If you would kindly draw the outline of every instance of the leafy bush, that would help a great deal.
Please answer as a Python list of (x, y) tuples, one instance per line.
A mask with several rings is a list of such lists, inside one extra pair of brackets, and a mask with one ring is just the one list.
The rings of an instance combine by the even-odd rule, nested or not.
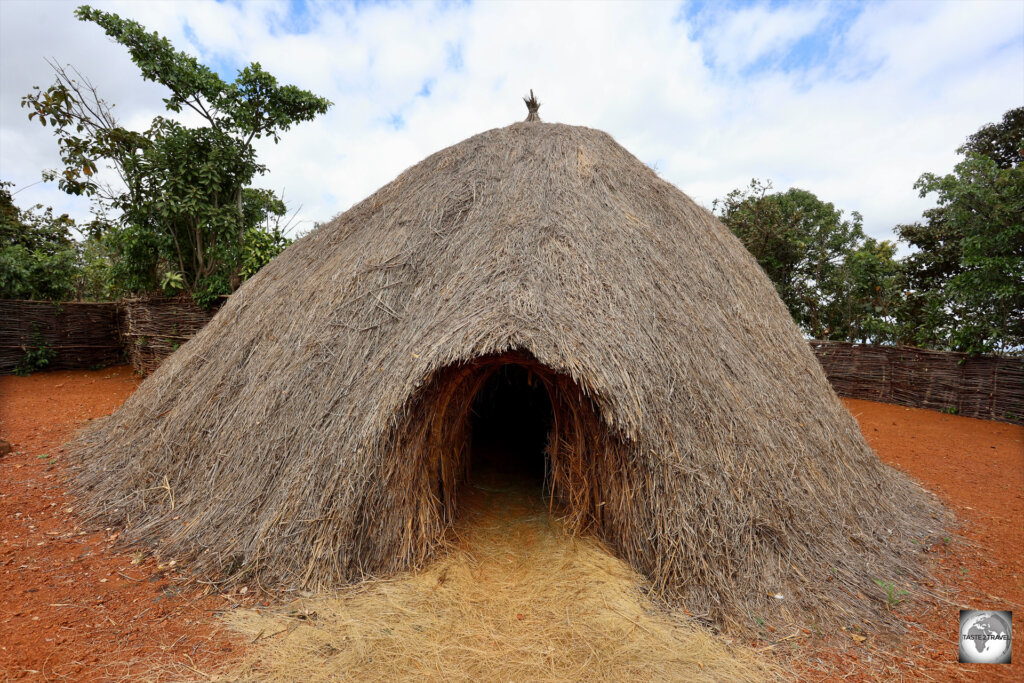
[(37, 326), (33, 325), (32, 339), (30, 344), (22, 347), (25, 353), (23, 358), (14, 369), (15, 375), (26, 376), (33, 372), (46, 368), (56, 356), (56, 351), (49, 345), (44, 342)]
[(9, 183), (0, 181), (0, 298), (50, 300), (72, 299), (76, 292), (76, 277), (78, 265), (78, 245), (69, 232), (75, 223), (66, 215), (54, 216), (53, 209), (36, 206), (23, 211), (14, 205)]

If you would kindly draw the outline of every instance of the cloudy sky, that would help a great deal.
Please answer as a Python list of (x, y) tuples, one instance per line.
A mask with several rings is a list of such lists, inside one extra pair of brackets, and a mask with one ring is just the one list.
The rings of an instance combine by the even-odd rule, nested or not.
[[(540, 99), (542, 119), (601, 128), (703, 205), (754, 178), (772, 179), (777, 188), (802, 187), (845, 210), (862, 212), (868, 234), (890, 239), (892, 225), (917, 219), (930, 202), (917, 196), (912, 184), (922, 171), (949, 172), (965, 136), (1024, 102), (1024, 1), (804, 2), (500, 2), (389, 3), (156, 1), (94, 2), (94, 6), (141, 21), (231, 80), (243, 65), (256, 60), (280, 79), (329, 98), (336, 104), (326, 116), (287, 132), (279, 145), (263, 144), (258, 151), (271, 170), (258, 184), (277, 190), (298, 213), (300, 231), (345, 209), (430, 153), (478, 132), (525, 118), (521, 97), (532, 87)], [(19, 100), (35, 86), (53, 82), (47, 58), (75, 66), (96, 84), (123, 124), (141, 129), (162, 109), (163, 88), (143, 81), (123, 48), (107, 39), (99, 27), (73, 18), (74, 2), (0, 0), (0, 179), (15, 181), (19, 206), (42, 202), (80, 219), (89, 216), (88, 201), (62, 195), (53, 184), (36, 183), (42, 170), (58, 166), (57, 146), (50, 130), (28, 120)]]

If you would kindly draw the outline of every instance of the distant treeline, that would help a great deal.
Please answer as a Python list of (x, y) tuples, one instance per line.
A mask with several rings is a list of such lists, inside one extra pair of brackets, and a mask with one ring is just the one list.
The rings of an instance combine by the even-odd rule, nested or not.
[(795, 188), (774, 193), (771, 182), (752, 181), (747, 188), (737, 189), (712, 204), (717, 215), (740, 238), (770, 276), (798, 325), (815, 339), (884, 344), (895, 343), (933, 349), (980, 353), (1020, 354), (1024, 349), (1024, 144), (1024, 107), (1007, 111), (1001, 122), (984, 126), (957, 150), (963, 158), (949, 175), (922, 174), (914, 186), (922, 197), (934, 195), (938, 205), (926, 211), (918, 223), (893, 226), (899, 240), (913, 249), (906, 258), (896, 259), (896, 243), (865, 236), (859, 212), (848, 215), (807, 191)]

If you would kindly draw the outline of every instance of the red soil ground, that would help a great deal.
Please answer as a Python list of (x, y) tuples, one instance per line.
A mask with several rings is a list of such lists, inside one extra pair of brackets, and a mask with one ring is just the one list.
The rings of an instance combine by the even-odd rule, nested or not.
[(62, 445), (88, 420), (111, 413), (134, 391), (140, 381), (128, 366), (95, 371), (60, 371), (36, 374), (26, 378), (0, 377), (0, 437), (12, 443), (15, 452), (0, 458), (0, 673), (5, 679), (130, 680), (157, 667), (179, 678), (214, 667), (240, 647), (211, 627), (211, 612), (230, 605), (224, 599), (182, 590), (170, 569), (111, 548), (117, 534), (110, 529), (98, 533), (83, 531), (73, 510), (75, 502), (65, 493)]
[[(127, 367), (102, 370), (40, 373), (27, 378), (0, 377), (0, 437), (14, 444), (14, 452), (0, 458), (0, 673), (8, 679), (120, 680), (160, 670), (180, 679), (211, 670), (239, 654), (245, 644), (216, 629), (212, 614), (237, 603), (237, 596), (206, 596), (183, 587), (171, 569), (113, 547), (116, 531), (83, 531), (65, 489), (62, 445), (88, 420), (111, 413), (133, 392), (139, 381)], [(890, 680), (898, 678), (932, 680), (1021, 680), (1021, 657), (1011, 666), (957, 664), (956, 659), (959, 607), (1016, 610), (1015, 625), (1020, 629), (1024, 594), (1024, 427), (850, 399), (847, 404), (871, 445), (885, 461), (905, 471), (941, 497), (962, 522), (949, 541), (933, 548), (937, 581), (950, 590), (948, 598), (915, 598), (897, 609), (906, 614), (909, 636), (897, 641), (885, 634), (866, 634), (866, 639), (801, 645), (807, 657), (791, 659), (802, 677), (817, 679)], [(766, 649), (794, 647), (789, 642), (770, 645)]]
[(843, 399), (858, 422), (865, 437), (883, 461), (911, 475), (957, 515), (957, 526), (950, 530), (949, 542), (942, 542), (928, 549), (935, 559), (933, 571), (938, 598), (916, 595), (896, 609), (904, 616), (908, 634), (900, 639), (888, 634), (863, 634), (864, 640), (834, 638), (819, 644), (807, 643), (813, 654), (796, 665), (802, 678), (818, 680), (953, 680), (1024, 681), (1020, 652), (1012, 665), (958, 664), (959, 609), (1014, 610), (1014, 631), (1021, 634), (1024, 605), (1024, 427), (862, 400)]

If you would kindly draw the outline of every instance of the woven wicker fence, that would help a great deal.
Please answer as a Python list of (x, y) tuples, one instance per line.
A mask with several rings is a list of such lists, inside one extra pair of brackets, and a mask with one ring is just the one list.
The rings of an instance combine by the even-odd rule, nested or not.
[(814, 340), (811, 346), (836, 392), (843, 396), (939, 410), (966, 416), (1024, 424), (1024, 359), (992, 356), (969, 357), (965, 354), (904, 347), (886, 347)]
[(12, 373), (25, 362), (31, 351), (49, 358), (45, 369), (66, 369), (98, 367), (123, 362), (122, 345), (118, 336), (118, 305), (114, 303), (88, 303), (0, 300), (0, 374)]
[(70, 369), (99, 367), (127, 361), (141, 374), (150, 374), (163, 359), (191, 337), (211, 319), (216, 311), (205, 311), (186, 298), (149, 298), (126, 300), (114, 303), (47, 302), (11, 300), (0, 300), (0, 374), (10, 374), (23, 364), (29, 351), (43, 349), (51, 358), (44, 369)]
[(173, 298), (146, 298), (121, 300), (120, 335), (127, 357), (137, 372), (146, 376), (156, 369), (164, 358), (172, 353), (201, 329), (215, 314), (216, 310), (206, 311), (186, 297)]

